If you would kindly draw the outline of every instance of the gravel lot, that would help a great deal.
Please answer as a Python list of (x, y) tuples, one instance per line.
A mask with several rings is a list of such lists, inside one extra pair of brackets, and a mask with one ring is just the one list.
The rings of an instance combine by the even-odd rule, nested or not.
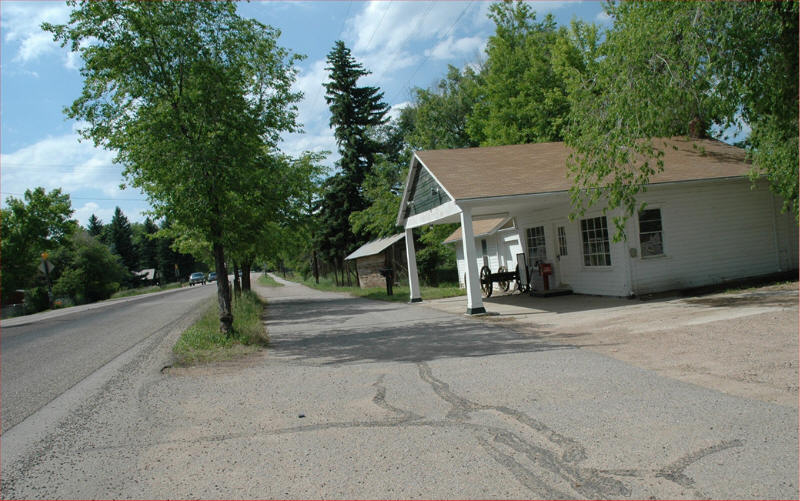
[[(600, 353), (675, 379), (696, 384), (734, 395), (798, 407), (798, 282), (737, 291), (694, 297), (647, 301), (579, 295), (539, 298), (513, 294), (484, 299), (489, 316), (479, 317), (481, 321), (499, 323), (523, 335), (558, 344), (569, 344)], [(424, 303), (428, 307), (454, 313), (463, 313), (464, 297), (428, 301)]]

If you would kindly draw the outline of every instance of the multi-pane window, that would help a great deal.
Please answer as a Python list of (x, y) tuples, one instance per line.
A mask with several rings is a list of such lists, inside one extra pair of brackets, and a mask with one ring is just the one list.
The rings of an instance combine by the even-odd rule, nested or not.
[(538, 261), (545, 261), (547, 257), (546, 254), (544, 229), (543, 225), (538, 227), (530, 228), (527, 229), (527, 242), (529, 266), (534, 267)]
[(663, 255), (662, 222), (660, 209), (650, 209), (639, 212), (639, 235), (641, 254), (642, 257), (655, 256)]
[(567, 256), (568, 254), (567, 243), (565, 231), (565, 227), (560, 225), (557, 229), (557, 234), (559, 246), (559, 256)]
[(611, 266), (610, 251), (610, 247), (608, 235), (607, 221), (605, 216), (581, 220), (581, 227), (583, 246), (584, 266)]

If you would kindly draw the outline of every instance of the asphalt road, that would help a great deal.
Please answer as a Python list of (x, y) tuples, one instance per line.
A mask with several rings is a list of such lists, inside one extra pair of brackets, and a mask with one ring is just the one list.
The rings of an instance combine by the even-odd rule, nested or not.
[[(365, 498), (688, 499), (713, 498), (798, 499), (798, 408), (737, 397), (682, 382), (565, 343), (554, 344), (504, 328), (417, 305), (383, 303), (291, 286), (260, 290), (269, 297), (267, 325), (272, 343), (266, 352), (239, 361), (200, 368), (163, 370), (174, 334), (142, 343), (146, 346), (121, 363), (122, 368), (64, 418), (34, 434), (20, 432), (30, 418), (2, 437), (2, 495), (6, 498), (191, 498), (262, 499)], [(66, 393), (88, 384), (91, 376)]]
[(213, 286), (193, 287), (151, 295), (145, 295), (7, 320), (0, 323), (0, 352), (2, 357), (1, 392), (2, 432), (5, 432), (82, 380), (142, 341), (165, 331), (188, 314), (192, 313), (203, 298), (212, 297), (215, 290)]

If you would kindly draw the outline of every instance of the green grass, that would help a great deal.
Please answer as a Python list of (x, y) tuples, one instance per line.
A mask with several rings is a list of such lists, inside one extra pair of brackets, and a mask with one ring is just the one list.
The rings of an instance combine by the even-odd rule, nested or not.
[(133, 296), (174, 289), (181, 287), (181, 283), (175, 282), (160, 286), (151, 286), (133, 289), (123, 289), (115, 293), (111, 297), (111, 299)]
[(183, 333), (173, 348), (179, 366), (187, 366), (219, 361), (258, 351), (268, 344), (268, 338), (262, 319), (265, 303), (253, 292), (244, 292), (240, 298), (234, 298), (233, 307), (234, 322), (232, 335), (227, 336), (219, 332), (219, 317), (216, 299), (212, 300), (203, 316)]
[(258, 279), (258, 283), (263, 286), (272, 287), (281, 287), (284, 285), (274, 280), (270, 275), (261, 275)]
[[(320, 284), (316, 283), (313, 277), (303, 281), (301, 277), (293, 277), (292, 280), (298, 281), (306, 286), (325, 291), (340, 292), (348, 293), (354, 296), (386, 301), (403, 302), (408, 302), (410, 298), (410, 290), (407, 285), (393, 286), (393, 296), (388, 296), (385, 287), (381, 287), (362, 289), (357, 286), (346, 287), (337, 286), (333, 280), (328, 278), (320, 278)], [(466, 290), (459, 287), (458, 284), (442, 284), (438, 287), (426, 286), (421, 286), (421, 298), (430, 300), (451, 297), (462, 296), (466, 294)]]

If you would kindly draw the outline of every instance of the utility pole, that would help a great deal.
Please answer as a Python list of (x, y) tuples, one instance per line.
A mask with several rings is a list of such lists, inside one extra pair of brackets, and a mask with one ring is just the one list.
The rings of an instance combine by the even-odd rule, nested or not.
[(50, 255), (46, 252), (41, 253), (42, 263), (42, 267), (44, 271), (47, 282), (48, 288), (48, 299), (49, 307), (52, 308), (53, 304), (53, 300), (52, 285), (49, 272), (50, 272), (51, 265), (47, 260)]

